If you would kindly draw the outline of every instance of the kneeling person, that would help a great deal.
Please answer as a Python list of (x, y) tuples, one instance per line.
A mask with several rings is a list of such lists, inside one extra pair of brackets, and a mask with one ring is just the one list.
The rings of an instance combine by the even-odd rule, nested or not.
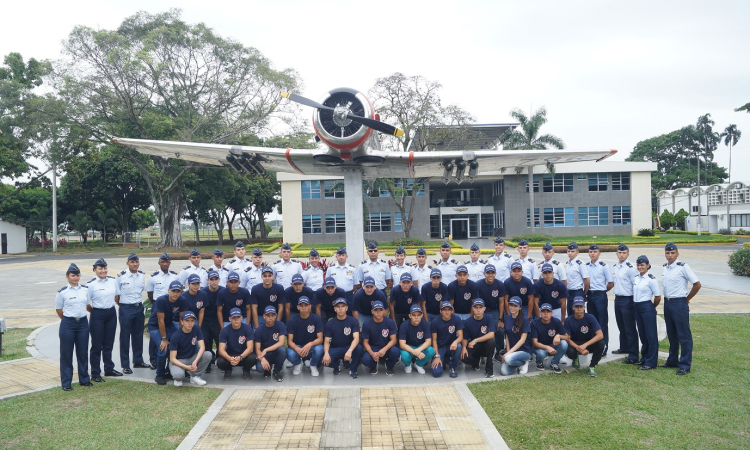
[(276, 320), (277, 314), (275, 307), (269, 305), (265, 307), (263, 316), (264, 322), (255, 329), (254, 336), (256, 357), (257, 359), (256, 367), (259, 372), (263, 371), (265, 378), (270, 378), (273, 371), (273, 378), (278, 382), (284, 381), (281, 373), (286, 357), (286, 352), (284, 348), (287, 332), (285, 325), (281, 322)]
[(211, 361), (211, 354), (205, 352), (204, 338), (200, 327), (195, 327), (197, 317), (193, 312), (188, 310), (182, 313), (180, 324), (180, 329), (174, 332), (170, 340), (169, 346), (170, 354), (170, 371), (176, 387), (182, 386), (186, 372), (190, 372), (191, 378), (191, 383), (202, 386), (207, 383), (201, 377)]
[(432, 338), (432, 344), (435, 355), (431, 365), (433, 377), (439, 377), (443, 374), (443, 365), (450, 363), (450, 378), (457, 378), (457, 369), (462, 349), (461, 343), (463, 339), (463, 322), (457, 315), (453, 314), (453, 305), (448, 301), (441, 302), (440, 316), (434, 318), (430, 323), (430, 327)]
[(319, 376), (319, 372), (317, 366), (320, 365), (323, 357), (323, 323), (320, 317), (312, 313), (312, 307), (310, 299), (306, 296), (301, 296), (297, 301), (297, 305), (298, 315), (293, 315), (288, 324), (288, 339), (287, 360), (293, 364), (293, 375), (300, 375), (302, 362), (304, 361), (306, 366), (310, 367), (312, 376)]
[(232, 308), (229, 314), (230, 325), (222, 329), (219, 336), (218, 355), (216, 362), (217, 368), (224, 372), (224, 380), (227, 381), (231, 379), (232, 372), (234, 367), (238, 366), (242, 367), (243, 379), (248, 380), (252, 379), (251, 370), (255, 367), (257, 360), (254, 351), (254, 334), (251, 326), (242, 322), (242, 310), (239, 308)]
[(359, 343), (360, 339), (359, 322), (356, 318), (347, 315), (348, 304), (345, 298), (341, 297), (334, 300), (334, 309), (336, 316), (331, 319), (326, 323), (324, 333), (324, 351), (323, 364), (332, 367), (336, 376), (340, 373), (340, 360), (350, 361), (350, 376), (353, 378), (358, 378), (357, 370), (363, 353), (363, 348)]
[(378, 372), (378, 364), (381, 359), (385, 361), (386, 365), (386, 374), (390, 376), (395, 374), (394, 367), (400, 357), (400, 353), (397, 345), (397, 331), (396, 324), (393, 319), (385, 316), (384, 304), (380, 301), (375, 301), (372, 306), (372, 318), (366, 321), (362, 329), (362, 335), (364, 352), (362, 360), (362, 364), (368, 367), (373, 375)]
[(549, 355), (553, 355), (550, 367), (556, 375), (562, 373), (559, 364), (561, 359), (565, 354), (568, 348), (568, 336), (561, 321), (554, 316), (554, 310), (551, 304), (545, 303), (540, 306), (541, 317), (533, 320), (531, 324), (531, 338), (536, 358), (538, 370), (544, 370), (544, 359)]
[(596, 377), (595, 367), (601, 359), (604, 348), (603, 333), (599, 324), (594, 316), (584, 312), (585, 300), (581, 297), (576, 297), (573, 302), (573, 307), (574, 315), (566, 319), (564, 327), (566, 332), (569, 336), (569, 346), (566, 353), (567, 357), (573, 360), (573, 368), (580, 368), (579, 355), (587, 355), (591, 353), (591, 360), (589, 370), (589, 376)]
[(489, 378), (494, 377), (494, 367), (492, 357), (496, 347), (495, 340), (495, 326), (489, 316), (485, 315), (485, 305), (483, 299), (478, 298), (473, 301), (472, 308), (472, 316), (464, 321), (464, 326), (461, 357), (461, 361), (477, 372), (479, 369), (482, 356), (486, 358), (485, 377)]
[(415, 359), (417, 370), (419, 374), (425, 374), (424, 366), (431, 360), (435, 353), (432, 344), (430, 325), (424, 318), (421, 306), (416, 304), (411, 306), (409, 316), (409, 320), (401, 324), (399, 331), (399, 345), (401, 349), (401, 359), (405, 366), (405, 373), (411, 373), (412, 367), (412, 360)]

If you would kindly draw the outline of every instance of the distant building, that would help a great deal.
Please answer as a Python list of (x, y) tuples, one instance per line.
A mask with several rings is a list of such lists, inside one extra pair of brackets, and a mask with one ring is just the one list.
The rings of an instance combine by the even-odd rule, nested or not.
[(27, 252), (26, 227), (23, 225), (10, 221), (6, 219), (0, 218), (0, 254), (18, 254)]
[(750, 229), (750, 189), (745, 181), (728, 183), (661, 191), (657, 193), (658, 214), (662, 214), (666, 210), (674, 214), (683, 209), (690, 214), (686, 223), (686, 230), (693, 231), (698, 231), (698, 218), (701, 217), (701, 230), (714, 233), (727, 228), (734, 232), (741, 228)]

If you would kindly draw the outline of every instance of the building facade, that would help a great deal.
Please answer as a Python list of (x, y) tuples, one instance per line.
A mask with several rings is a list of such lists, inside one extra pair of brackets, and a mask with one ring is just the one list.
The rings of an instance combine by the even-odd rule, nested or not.
[(0, 254), (17, 254), (24, 253), (27, 251), (26, 226), (0, 218)]
[(666, 210), (674, 214), (683, 209), (689, 214), (686, 224), (687, 231), (707, 231), (713, 233), (728, 229), (734, 232), (740, 229), (750, 230), (750, 188), (746, 182), (733, 182), (729, 183), (661, 191), (657, 193), (658, 213), (661, 214)]
[[(651, 172), (656, 169), (656, 164), (647, 162), (602, 162), (557, 164), (554, 176), (545, 172), (545, 166), (535, 166), (533, 175), (534, 207), (533, 226), (529, 206), (528, 173), (514, 171), (481, 173), (474, 181), (458, 184), (453, 181), (447, 184), (436, 178), (426, 181), (416, 197), (413, 210), (414, 218), (410, 236), (423, 239), (466, 239), (499, 236), (508, 237), (530, 233), (542, 233), (552, 235), (635, 234), (639, 228), (651, 228)], [(284, 241), (289, 242), (316, 243), (345, 242), (346, 216), (342, 178), (325, 178), (279, 173), (277, 177), (281, 185), (284, 223)], [(402, 214), (387, 191), (372, 192), (365, 200), (365, 240), (387, 241), (402, 237), (407, 214)], [(411, 179), (405, 188), (410, 192)]]

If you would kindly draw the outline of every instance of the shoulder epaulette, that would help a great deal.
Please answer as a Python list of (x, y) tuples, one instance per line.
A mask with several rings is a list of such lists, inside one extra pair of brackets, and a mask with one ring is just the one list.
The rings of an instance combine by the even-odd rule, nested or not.
[(606, 263), (602, 262), (604, 261), (599, 261), (599, 265), (604, 266), (606, 266)]
[(533, 263), (535, 261), (531, 258), (527, 258), (529, 262)]
[(510, 254), (506, 253), (503, 253), (505, 257), (510, 258), (512, 258)]
[(152, 278), (153, 276), (157, 276), (159, 273), (159, 271), (154, 272), (152, 275), (151, 273)]
[(78, 285), (83, 288), (88, 288), (88, 286), (86, 285)]
[(591, 262), (587, 262), (586, 265), (590, 265), (589, 266), (593, 264)]
[(458, 261), (454, 259), (450, 259), (450, 263), (451, 262), (455, 264), (459, 264), (459, 262)]
[(118, 274), (116, 275), (118, 276), (125, 275), (126, 271), (122, 270), (124, 271), (122, 271)]
[(656, 278), (654, 275), (649, 273), (649, 275), (648, 273), (649, 278), (654, 279)]
[(488, 261), (487, 261), (480, 259), (477, 261), (482, 264), (487, 264)]
[(387, 262), (382, 259), (377, 260), (382, 263), (386, 263)]
[(433, 268), (433, 267), (428, 265), (427, 268), (429, 268), (431, 271)]
[(298, 262), (294, 259), (290, 259), (290, 262)]
[(663, 266), (663, 267), (667, 267), (668, 265), (668, 263), (664, 263)]
[(178, 274), (174, 271), (170, 270), (169, 273), (176, 275)]
[(282, 260), (278, 260), (273, 264), (277, 264), (282, 262)]
[(576, 260), (577, 264), (581, 265), (582, 264), (583, 264), (581, 260)]
[(182, 270), (186, 270), (190, 269), (191, 266), (189, 266), (191, 265), (187, 266)]
[(235, 262), (237, 259), (235, 258), (237, 257), (233, 258), (229, 261), (230, 264)]
[(552, 260), (551, 263), (555, 265), (559, 265), (559, 262), (556, 260)]
[(66, 286), (62, 287), (59, 291), (58, 289), (58, 292), (61, 292), (68, 288), (68, 286)]
[(249, 272), (254, 266), (253, 267), (249, 267), (245, 269), (245, 272)]
[(137, 273), (139, 273), (143, 274), (145, 272), (140, 271), (142, 270), (137, 270)]
[(309, 265), (302, 270), (305, 270), (306, 271), (312, 268), (312, 266), (309, 266)]
[(229, 269), (225, 267), (221, 267), (223, 268), (220, 270), (228, 271), (229, 273)]
[(367, 260), (364, 260), (364, 262), (363, 260), (361, 264), (366, 264), (367, 262)]
[(630, 268), (631, 268), (633, 267), (631, 263), (630, 262), (626, 262), (626, 266)]
[(686, 264), (682, 262), (680, 262), (675, 263), (679, 266), (683, 266)]

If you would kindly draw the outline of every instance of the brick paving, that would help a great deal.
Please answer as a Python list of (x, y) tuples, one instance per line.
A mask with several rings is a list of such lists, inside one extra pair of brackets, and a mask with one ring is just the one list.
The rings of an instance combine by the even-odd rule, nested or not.
[[(31, 358), (30, 358), (0, 364), (0, 397), (17, 394), (60, 385), (60, 369), (58, 365)], [(72, 378), (77, 381), (77, 371)]]

